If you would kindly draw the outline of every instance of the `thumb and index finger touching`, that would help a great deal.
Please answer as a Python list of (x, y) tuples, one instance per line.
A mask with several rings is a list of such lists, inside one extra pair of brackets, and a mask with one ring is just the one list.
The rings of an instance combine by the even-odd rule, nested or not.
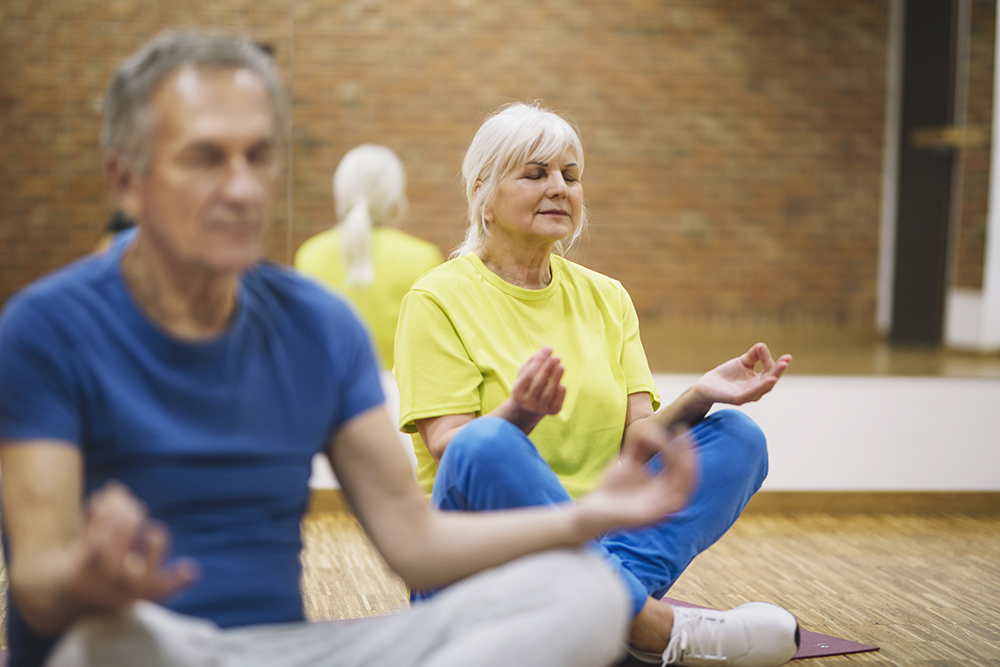
[(89, 500), (84, 522), (81, 560), (76, 585), (83, 591), (93, 591), (105, 603), (116, 604), (138, 599), (157, 600), (179, 591), (198, 578), (197, 564), (191, 558), (182, 558), (172, 563), (166, 562), (170, 552), (170, 537), (168, 529), (161, 523), (151, 518), (145, 505), (124, 485), (118, 482), (110, 482), (93, 494)]
[(762, 342), (758, 342), (752, 346), (747, 352), (740, 356), (740, 360), (743, 365), (749, 369), (754, 369), (759, 361), (764, 374), (780, 377), (790, 364), (792, 360), (792, 355), (788, 354), (782, 355), (775, 361), (768, 346)]
[(622, 458), (633, 465), (644, 466), (653, 456), (659, 456), (660, 469), (650, 481), (660, 486), (663, 515), (678, 511), (688, 504), (696, 489), (700, 480), (700, 466), (693, 435), (685, 424), (678, 424), (668, 428), (659, 427), (646, 429), (626, 447), (622, 450)]

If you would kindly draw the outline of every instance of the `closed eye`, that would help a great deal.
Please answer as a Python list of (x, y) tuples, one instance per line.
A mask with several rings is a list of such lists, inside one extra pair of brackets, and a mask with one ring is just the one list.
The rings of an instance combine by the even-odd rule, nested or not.
[(269, 141), (262, 141), (252, 147), (248, 153), (248, 161), (252, 164), (260, 166), (265, 166), (269, 164), (273, 161), (273, 144)]
[(194, 167), (210, 168), (221, 164), (225, 158), (224, 152), (218, 147), (208, 143), (201, 143), (188, 147), (182, 154), (182, 161)]

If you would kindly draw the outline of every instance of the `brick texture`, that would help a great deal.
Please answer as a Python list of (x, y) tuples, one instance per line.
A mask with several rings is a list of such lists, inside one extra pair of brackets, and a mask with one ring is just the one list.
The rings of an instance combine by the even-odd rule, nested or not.
[[(957, 154), (959, 174), (959, 205), (954, 244), (953, 284), (959, 288), (982, 289), (988, 200), (990, 148), (988, 143), (964, 149)], [(988, 136), (992, 126), (996, 4), (990, 0), (975, 0), (971, 3), (972, 25), (969, 46), (969, 76), (967, 106), (967, 125), (985, 130)]]
[[(2, 0), (0, 12), (0, 301), (30, 280), (89, 251), (112, 209), (101, 171), (96, 106), (115, 63), (165, 26), (233, 26), (274, 47), (278, 64), (294, 92), (291, 205), (283, 183), (268, 255), (284, 263), (303, 240), (333, 223), (330, 179), (340, 157), (359, 142), (380, 142), (397, 150), (409, 170), (411, 210), (407, 228), (449, 250), (462, 238), (465, 208), (458, 177), (461, 156), (483, 115), (501, 101), (539, 99), (570, 114), (580, 126), (588, 161), (583, 183), (594, 223), (574, 258), (625, 283), (642, 318), (800, 323), (865, 328), (874, 327), (889, 3), (864, 0), (686, 0), (553, 0), (545, 3), (516, 0), (297, 0), (293, 24), (288, 3), (275, 1)], [(975, 264), (976, 226), (983, 216), (970, 202), (962, 231), (963, 257), (956, 265)], [(977, 46), (973, 76), (991, 83), (992, 52)], [(985, 185), (984, 165), (969, 158), (965, 175), (970, 191)], [(992, 40), (992, 16), (976, 40)], [(976, 1), (977, 26), (991, 3)], [(990, 114), (977, 103), (975, 114)]]

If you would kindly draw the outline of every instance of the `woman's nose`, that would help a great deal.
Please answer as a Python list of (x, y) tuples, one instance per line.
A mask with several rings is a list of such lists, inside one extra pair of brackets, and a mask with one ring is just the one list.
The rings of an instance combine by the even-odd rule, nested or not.
[(547, 180), (547, 192), (552, 196), (560, 196), (565, 195), (568, 186), (563, 176), (560, 172), (552, 173)]

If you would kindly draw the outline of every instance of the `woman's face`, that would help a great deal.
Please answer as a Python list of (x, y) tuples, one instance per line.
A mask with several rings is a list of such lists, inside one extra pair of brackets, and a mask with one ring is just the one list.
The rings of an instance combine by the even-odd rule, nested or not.
[(583, 211), (583, 191), (579, 168), (572, 149), (567, 148), (558, 156), (546, 162), (528, 162), (516, 168), (499, 181), (493, 203), (485, 211), (485, 218), (493, 233), (500, 233), (510, 236), (515, 240), (531, 245), (541, 242), (552, 243), (569, 237), (580, 227)]

